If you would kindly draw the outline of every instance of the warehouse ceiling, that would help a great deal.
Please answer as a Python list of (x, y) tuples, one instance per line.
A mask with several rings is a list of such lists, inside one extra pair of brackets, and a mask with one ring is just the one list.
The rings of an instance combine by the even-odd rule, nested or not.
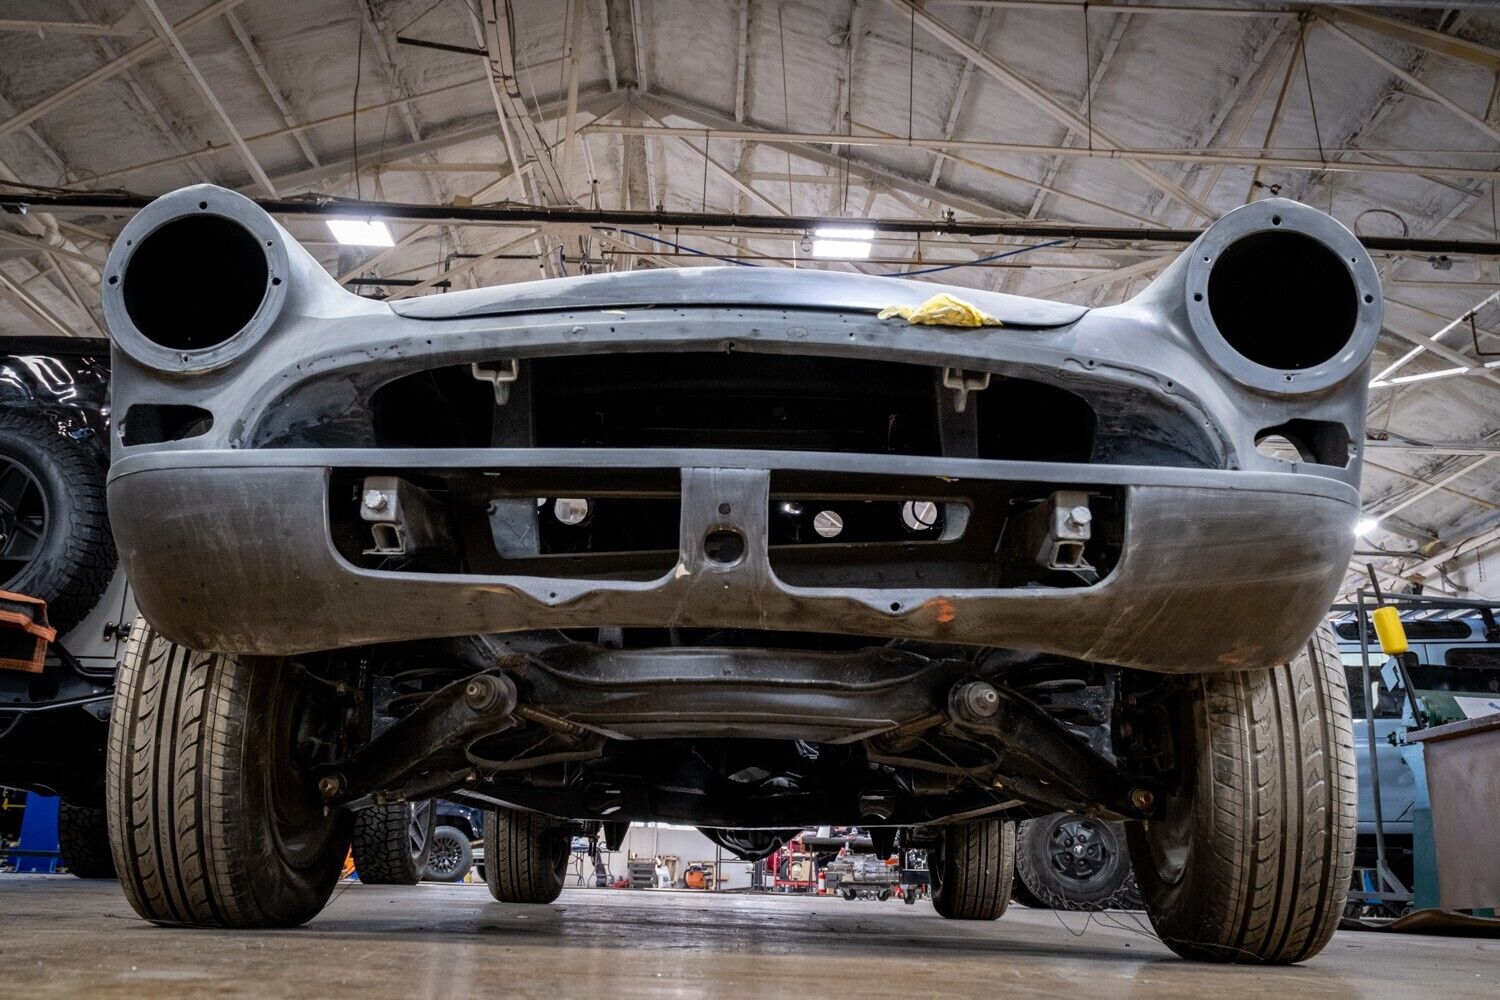
[[(1249, 200), (1281, 194), (1322, 208), (1362, 235), (1499, 240), (1500, 14), (1489, 4), (1326, 5), (1197, 2), (808, 2), (657, 0), (14, 0), (0, 4), (0, 179), (6, 192), (125, 191), (150, 195), (206, 180), (256, 196), (356, 198), (430, 205), (516, 203), (785, 216), (1033, 220), (1109, 226), (1197, 228)], [(1417, 578), (1430, 593), (1495, 589), (1451, 570), (1457, 557), (1500, 541), (1500, 365), (1500, 271), (1490, 255), (1376, 253), (1386, 290), (1386, 325), (1377, 352), (1365, 477), (1366, 534), (1348, 584), (1374, 562), (1389, 588)], [(353, 291), (392, 298), (576, 272), (727, 262), (891, 274), (1103, 306), (1137, 294), (1180, 248), (1161, 241), (881, 234), (864, 259), (813, 259), (806, 229), (750, 231), (724, 222), (646, 230), (582, 226), (393, 224), (394, 248), (340, 247), (321, 219), (287, 215), (282, 222)], [(0, 332), (99, 336), (98, 271), (125, 213), (35, 210), (0, 221)]]

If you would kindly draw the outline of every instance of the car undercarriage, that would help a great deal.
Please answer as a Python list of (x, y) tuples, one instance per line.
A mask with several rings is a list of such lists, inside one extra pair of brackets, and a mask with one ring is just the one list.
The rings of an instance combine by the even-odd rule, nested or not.
[[(466, 794), (576, 820), (677, 822), (716, 828), (799, 829), (808, 824), (917, 826), (974, 816), (1081, 810), (1117, 819), (1150, 816), (1157, 782), (1119, 767), (1108, 734), (1117, 680), (1112, 673), (1077, 662), (938, 647), (848, 646), (844, 651), (798, 649), (787, 644), (797, 636), (720, 633), (691, 645), (627, 647), (627, 631), (607, 637), (524, 634), (392, 647), (360, 657), (373, 679), (349, 678), (347, 692), (374, 691), (370, 713), (388, 723), (363, 748), (322, 768), (320, 787), (328, 801), (342, 804), (415, 798), (462, 788)], [(748, 645), (771, 639), (782, 646)]]

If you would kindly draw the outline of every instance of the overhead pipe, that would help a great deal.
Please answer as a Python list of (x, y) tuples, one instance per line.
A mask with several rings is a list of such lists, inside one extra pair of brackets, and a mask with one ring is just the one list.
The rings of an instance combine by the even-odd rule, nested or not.
[[(61, 233), (56, 218), (49, 212), (27, 212), (19, 216), (18, 223), (25, 231), (39, 239), (38, 249), (54, 249), (59, 251), (54, 258), (60, 266), (65, 267), (91, 288), (97, 287), (100, 280), (100, 272), (97, 266), (87, 262), (86, 256), (80, 248)], [(4, 162), (0, 160), (0, 182), (12, 185), (20, 185), (20, 179)]]
[[(570, 206), (545, 206), (504, 203), (489, 205), (425, 205), (383, 201), (316, 198), (261, 198), (255, 203), (273, 216), (319, 219), (346, 218), (440, 225), (537, 225), (626, 228), (678, 228), (731, 227), (750, 230), (812, 231), (820, 227), (849, 225), (848, 218), (655, 210), (625, 210)], [(885, 218), (859, 219), (860, 227), (887, 233), (937, 233), (954, 235), (1189, 244), (1203, 234), (1201, 229), (1150, 227), (1112, 227), (1029, 221)], [(36, 193), (0, 191), (0, 210), (22, 212), (34, 209), (74, 213), (133, 214), (155, 200), (155, 196), (123, 192)], [(1357, 237), (1367, 251), (1500, 257), (1500, 241), (1371, 235)]]

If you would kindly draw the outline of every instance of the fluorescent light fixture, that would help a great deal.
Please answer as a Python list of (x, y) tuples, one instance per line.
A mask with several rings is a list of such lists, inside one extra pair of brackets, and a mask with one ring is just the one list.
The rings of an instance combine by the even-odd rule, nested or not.
[(1380, 520), (1375, 518), (1362, 518), (1357, 523), (1355, 527), (1355, 535), (1362, 538), (1368, 535), (1380, 527)]
[(875, 233), (874, 229), (847, 227), (819, 227), (814, 231), (815, 237), (812, 247), (812, 256), (822, 258), (868, 258)]
[(385, 222), (355, 219), (328, 219), (327, 224), (333, 236), (341, 245), (384, 247), (392, 247), (395, 243)]
[(1500, 362), (1488, 362), (1488, 363), (1430, 371), (1412, 375), (1396, 376), (1382, 379), (1378, 378), (1370, 382), (1369, 388), (1378, 388), (1407, 384), (1449, 377), (1483, 373), (1500, 367)]

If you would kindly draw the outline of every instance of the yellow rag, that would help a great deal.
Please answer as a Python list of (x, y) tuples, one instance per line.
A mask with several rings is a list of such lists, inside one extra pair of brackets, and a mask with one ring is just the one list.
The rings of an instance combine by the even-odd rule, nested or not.
[(969, 328), (1003, 325), (1000, 320), (983, 312), (975, 306), (946, 293), (938, 293), (916, 307), (900, 306), (890, 306), (878, 312), (878, 318), (884, 320), (899, 315), (912, 324), (948, 326)]

